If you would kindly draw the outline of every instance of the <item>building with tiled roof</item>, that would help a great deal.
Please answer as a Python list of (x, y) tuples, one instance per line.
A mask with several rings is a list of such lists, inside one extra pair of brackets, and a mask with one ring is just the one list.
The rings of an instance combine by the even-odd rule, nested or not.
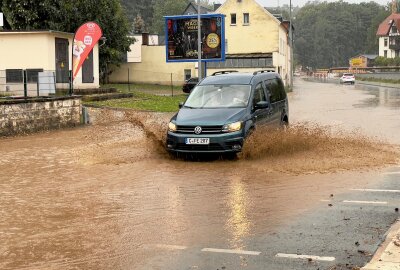
[[(193, 15), (198, 14), (198, 6), (195, 1), (190, 1), (187, 6), (183, 13), (181, 14), (186, 15)], [(212, 9), (204, 5), (200, 5), (200, 12), (201, 14), (205, 14), (209, 13), (213, 11)]]
[(399, 57), (400, 55), (400, 15), (397, 11), (397, 2), (393, 1), (392, 14), (385, 19), (379, 26), (376, 34), (379, 38), (379, 56), (390, 58)]

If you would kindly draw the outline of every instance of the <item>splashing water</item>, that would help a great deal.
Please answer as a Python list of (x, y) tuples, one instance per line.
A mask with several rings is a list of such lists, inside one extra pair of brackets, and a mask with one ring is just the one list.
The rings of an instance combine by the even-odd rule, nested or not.
[[(236, 160), (235, 166), (248, 166), (248, 162), (262, 170), (270, 172), (282, 172), (295, 174), (312, 173), (323, 173), (350, 170), (376, 168), (391, 164), (396, 164), (398, 160), (398, 147), (386, 144), (376, 139), (367, 137), (358, 132), (349, 133), (335, 132), (330, 128), (310, 123), (299, 123), (284, 129), (274, 129), (266, 127), (257, 128), (246, 141), (242, 151)], [(171, 158), (165, 147), (167, 125), (170, 115), (130, 111), (115, 112), (109, 111), (98, 114), (98, 122), (103, 130), (96, 129), (96, 135), (99, 141), (109, 131), (107, 126), (118, 125), (112, 129), (121, 128), (117, 139), (113, 144), (105, 145), (101, 144), (96, 151), (106, 153), (110, 147), (115, 151), (117, 144), (121, 149), (117, 155), (105, 155), (102, 162), (108, 163), (121, 162), (136, 162), (144, 159), (142, 157), (167, 160)], [(132, 141), (128, 143), (120, 143), (127, 137), (131, 137), (137, 130), (141, 130), (144, 142)], [(120, 153), (135, 149), (135, 158), (125, 156)]]

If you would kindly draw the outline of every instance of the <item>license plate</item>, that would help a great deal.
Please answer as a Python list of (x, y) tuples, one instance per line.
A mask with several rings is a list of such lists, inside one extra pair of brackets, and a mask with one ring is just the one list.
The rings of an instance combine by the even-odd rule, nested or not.
[(207, 138), (186, 138), (186, 144), (194, 144), (207, 145), (209, 144), (209, 140), (211, 139)]

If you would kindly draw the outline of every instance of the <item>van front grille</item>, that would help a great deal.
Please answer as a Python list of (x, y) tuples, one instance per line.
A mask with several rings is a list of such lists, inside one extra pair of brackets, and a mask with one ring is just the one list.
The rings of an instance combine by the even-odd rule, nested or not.
[[(222, 133), (222, 126), (199, 126), (203, 129), (202, 130), (200, 134), (205, 134), (203, 133), (210, 134), (217, 134)], [(194, 130), (197, 126), (177, 126), (177, 130), (176, 133), (187, 134), (193, 134), (195, 133)]]

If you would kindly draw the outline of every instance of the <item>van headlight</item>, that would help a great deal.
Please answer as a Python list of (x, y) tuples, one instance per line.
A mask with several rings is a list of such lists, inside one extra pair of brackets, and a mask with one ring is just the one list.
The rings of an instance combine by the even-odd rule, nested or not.
[(172, 132), (173, 132), (177, 131), (177, 127), (175, 123), (171, 122), (169, 122), (168, 126), (168, 130)]
[(222, 131), (225, 132), (233, 132), (241, 130), (242, 126), (242, 122), (233, 122), (235, 123), (226, 124), (223, 126)]

